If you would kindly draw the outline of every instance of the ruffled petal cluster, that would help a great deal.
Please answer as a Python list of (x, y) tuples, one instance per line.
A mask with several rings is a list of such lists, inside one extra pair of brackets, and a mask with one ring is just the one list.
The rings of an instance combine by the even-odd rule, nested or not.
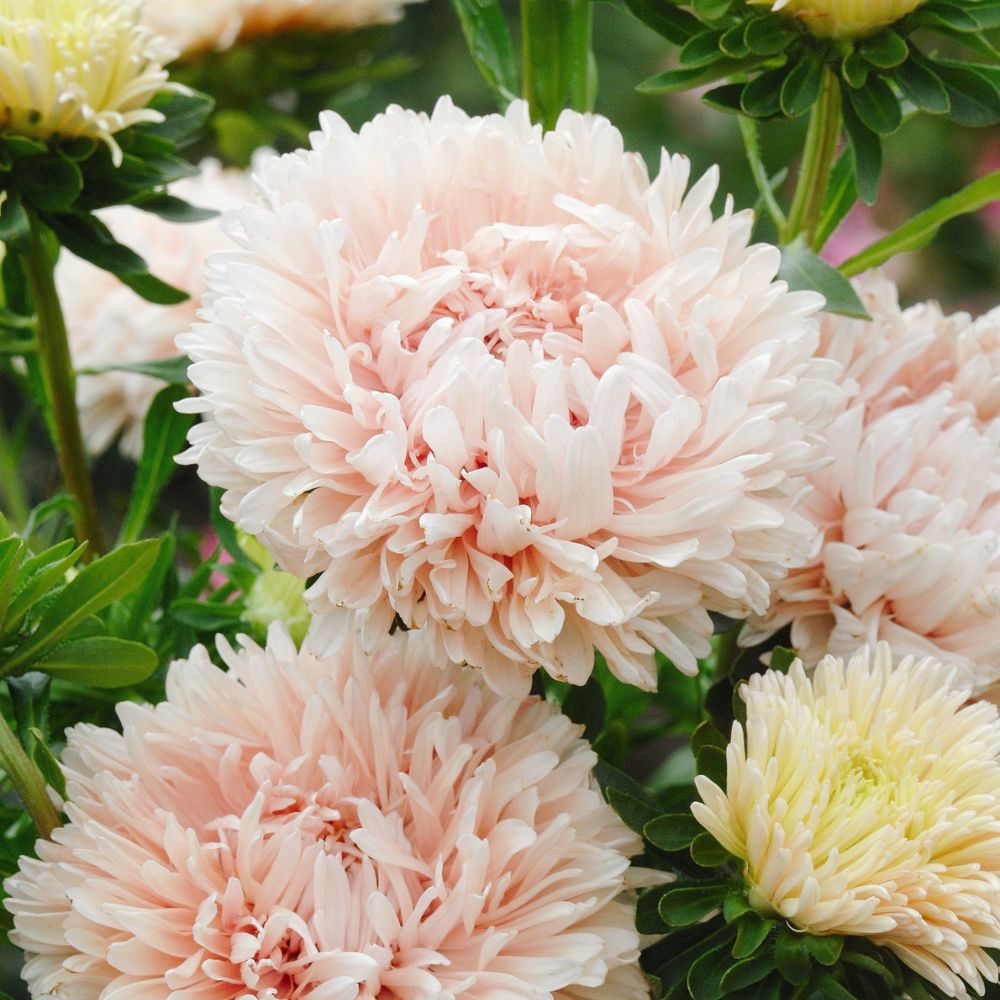
[(118, 161), (122, 155), (113, 137), (116, 132), (137, 123), (162, 121), (162, 114), (147, 107), (154, 96), (170, 86), (163, 66), (177, 54), (171, 45), (140, 24), (141, 0), (0, 0), (0, 130), (45, 140), (51, 136), (93, 138), (107, 143)]
[(503, 115), (469, 118), (444, 99), (430, 117), (393, 108), (355, 133), (337, 116), (326, 114), (309, 150), (274, 159), (260, 173), (263, 207), (243, 212), (230, 225), (240, 250), (210, 259), (204, 322), (179, 341), (194, 362), (189, 374), (202, 395), (191, 406), (205, 414), (186, 455), (206, 481), (224, 487), (226, 515), (267, 545), (285, 570), (318, 578), (307, 594), (316, 612), (349, 609), (373, 639), (398, 622), (429, 633), (436, 657), (483, 667), (492, 686), (523, 694), (536, 667), (577, 684), (590, 675), (595, 646), (622, 680), (648, 687), (655, 683), (654, 648), (688, 672), (709, 649), (710, 609), (738, 617), (766, 609), (771, 584), (810, 554), (816, 529), (795, 511), (804, 476), (822, 460), (817, 434), (841, 401), (834, 363), (815, 359), (817, 297), (775, 281), (780, 256), (774, 247), (748, 245), (753, 218), (730, 207), (714, 218), (715, 169), (690, 189), (688, 160), (665, 156), (655, 180), (606, 119), (566, 112), (549, 135), (532, 125), (522, 102)]
[(16, 941), (29, 955), (24, 971), (32, 996), (156, 1000), (350, 1000), (379, 997), (403, 1000), (585, 1000), (641, 1000), (648, 992), (636, 962), (639, 944), (623, 882), (630, 858), (642, 845), (605, 803), (591, 774), (596, 758), (572, 723), (543, 700), (509, 700), (492, 693), (472, 670), (431, 666), (412, 646), (390, 644), (373, 659), (349, 647), (319, 655), (297, 652), (286, 631), (275, 626), (264, 650), (243, 639), (240, 649), (218, 644), (229, 671), (219, 671), (203, 648), (171, 667), (165, 704), (120, 706), (123, 733), (82, 725), (70, 731), (65, 756), (69, 822), (6, 882)]
[(889, 26), (921, 6), (927, 0), (748, 0), (749, 4), (767, 6), (799, 19), (815, 35), (843, 38), (864, 37)]
[(791, 641), (807, 664), (814, 665), (826, 651), (846, 656), (862, 642), (889, 641), (897, 655), (935, 656), (959, 667), (961, 682), (979, 690), (1000, 678), (1000, 401), (1000, 310), (974, 321), (965, 313), (947, 317), (932, 303), (901, 311), (894, 285), (874, 278), (862, 290), (872, 323), (830, 317), (823, 325), (822, 353), (845, 366), (851, 394), (849, 407), (831, 426), (828, 439), (832, 464), (812, 476), (813, 491), (803, 509), (823, 534), (823, 543), (812, 563), (777, 584), (770, 613), (754, 622), (743, 640), (749, 644), (791, 624)]
[(955, 690), (955, 671), (935, 661), (907, 658), (894, 669), (892, 651), (882, 643), (873, 655), (867, 647), (846, 664), (840, 658), (826, 657), (810, 678), (797, 660), (787, 676), (774, 672), (754, 676), (742, 690), (747, 710), (746, 730), (737, 723), (728, 749), (725, 791), (703, 775), (696, 780), (702, 801), (691, 806), (696, 817), (729, 852), (743, 860), (751, 902), (763, 912), (780, 915), (796, 927), (816, 934), (858, 935), (891, 949), (901, 960), (952, 997), (966, 997), (968, 986), (982, 994), (985, 982), (998, 982), (997, 963), (986, 949), (1000, 948), (1000, 721), (993, 704), (964, 704), (970, 691)]
[[(114, 364), (142, 364), (178, 355), (175, 338), (193, 324), (204, 292), (203, 268), (207, 254), (230, 245), (217, 219), (196, 223), (177, 224), (125, 205), (103, 211), (100, 215), (118, 240), (142, 255), (154, 275), (187, 292), (191, 298), (173, 307), (148, 303), (110, 274), (64, 251), (57, 266), (57, 288), (65, 307), (71, 351), (76, 368), (85, 369)], [(77, 382), (77, 398), (85, 444), (92, 454), (102, 453), (118, 437), (121, 453), (136, 460), (141, 453), (143, 422), (151, 402), (164, 383), (150, 376), (116, 370), (97, 375), (82, 375)], [(199, 207), (221, 211), (242, 206), (253, 196), (249, 178), (238, 171), (224, 170), (214, 161), (206, 161), (199, 176), (182, 180), (171, 186), (171, 193)]]
[(152, 29), (166, 38), (186, 57), (209, 50), (226, 50), (239, 40), (291, 31), (347, 31), (371, 25), (397, 21), (402, 16), (404, 5), (416, 0), (174, 0), (170, 3), (158, 0), (146, 4), (143, 19)]

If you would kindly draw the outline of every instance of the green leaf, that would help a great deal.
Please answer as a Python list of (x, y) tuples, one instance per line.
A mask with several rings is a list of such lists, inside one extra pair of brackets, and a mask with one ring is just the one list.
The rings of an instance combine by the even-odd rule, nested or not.
[(905, 40), (893, 30), (884, 30), (873, 36), (862, 41), (860, 47), (862, 53), (869, 63), (877, 67), (885, 69), (893, 68), (905, 62), (909, 55), (909, 48)]
[(742, 960), (727, 969), (721, 977), (720, 984), (724, 993), (731, 993), (745, 989), (764, 979), (774, 971), (774, 962), (768, 954), (760, 954)]
[(690, 812), (661, 815), (645, 824), (643, 831), (644, 838), (656, 847), (669, 852), (686, 850), (697, 836), (704, 832), (704, 828)]
[(30, 222), (20, 197), (16, 192), (7, 192), (7, 196), (0, 203), (0, 241), (9, 247), (23, 242), (30, 237)]
[(2, 625), (6, 618), (11, 598), (18, 580), (20, 567), (26, 548), (26, 543), (20, 537), (13, 536), (0, 541), (0, 634), (2, 634)]
[(660, 916), (659, 907), (659, 900), (669, 886), (660, 886), (643, 891), (636, 902), (635, 915), (636, 928), (640, 934), (664, 934), (671, 929), (669, 924)]
[(1000, 121), (1000, 94), (985, 75), (967, 65), (953, 63), (938, 59), (932, 61), (934, 71), (946, 88), (950, 101), (949, 119), (963, 125), (981, 127), (992, 125)]
[(784, 50), (790, 39), (788, 20), (782, 14), (769, 14), (751, 19), (747, 24), (744, 36), (745, 43), (751, 52), (758, 55), (769, 56), (779, 53)]
[(58, 212), (70, 210), (83, 190), (83, 178), (79, 167), (74, 161), (56, 152), (40, 157), (33, 157), (15, 169), (12, 182), (26, 200), (42, 212)]
[(137, 363), (110, 363), (105, 365), (82, 368), (76, 372), (80, 375), (97, 375), (112, 371), (131, 372), (156, 378), (171, 385), (186, 386), (190, 384), (188, 373), (190, 362), (186, 356), (181, 355), (176, 357), (153, 361)]
[(809, 981), (811, 974), (812, 966), (809, 954), (803, 936), (786, 929), (779, 934), (775, 947), (774, 956), (775, 965), (782, 977), (788, 982), (794, 985), (799, 986)]
[(947, 89), (942, 81), (926, 61), (914, 56), (915, 50), (911, 50), (911, 58), (895, 69), (894, 78), (903, 96), (919, 109), (935, 114), (947, 114), (951, 109), (951, 103)]
[(562, 712), (573, 721), (585, 727), (584, 738), (589, 742), (593, 742), (599, 735), (603, 728), (606, 711), (606, 703), (603, 690), (597, 677), (592, 675), (584, 686), (571, 687), (561, 706)]
[(146, 272), (138, 274), (130, 273), (118, 274), (120, 280), (142, 298), (152, 303), (160, 305), (174, 305), (187, 301), (190, 297), (188, 293), (171, 285)]
[(114, 637), (100, 636), (69, 641), (57, 647), (33, 664), (33, 668), (54, 677), (98, 688), (117, 688), (139, 684), (154, 673), (158, 665), (158, 659), (154, 651), (139, 643)]
[(784, 114), (789, 117), (794, 117), (807, 111), (815, 104), (821, 94), (824, 70), (823, 58), (807, 52), (788, 74), (783, 83), (780, 94), (780, 105)]
[(184, 387), (171, 385), (161, 390), (150, 405), (144, 424), (142, 453), (128, 508), (119, 537), (119, 544), (135, 541), (141, 536), (158, 497), (176, 469), (174, 458), (185, 445), (187, 433), (193, 422), (193, 415), (178, 413), (174, 404), (188, 395)]
[(972, 14), (956, 4), (944, 2), (936, 2), (927, 5), (913, 14), (909, 23), (914, 27), (947, 28), (960, 33), (981, 31), (981, 26)]
[(727, 778), (727, 768), (726, 753), (718, 747), (712, 746), (705, 746), (700, 749), (696, 756), (699, 775), (703, 775), (708, 778), (721, 788), (725, 789)]
[(821, 936), (806, 934), (804, 938), (807, 949), (815, 961), (822, 965), (829, 967), (835, 965), (839, 959), (843, 950), (844, 942), (842, 937), (833, 935), (827, 936)]
[(775, 921), (764, 918), (752, 911), (743, 915), (736, 921), (737, 933), (737, 938), (732, 950), (733, 957), (737, 959), (744, 959), (756, 953), (764, 944), (770, 936), (776, 925)]
[(192, 598), (179, 598), (170, 604), (170, 614), (175, 620), (200, 632), (214, 632), (223, 631), (241, 621), (243, 606), (238, 603), (229, 604), (203, 601)]
[(763, 60), (757, 56), (751, 56), (746, 59), (723, 59), (703, 68), (683, 68), (661, 72), (642, 82), (636, 89), (641, 93), (650, 94), (672, 93), (695, 88), (755, 67), (760, 65)]
[(728, 863), (732, 858), (728, 851), (708, 832), (701, 832), (692, 841), (690, 849), (691, 858), (699, 867), (708, 868), (716, 868)]
[(67, 796), (67, 790), (65, 776), (58, 760), (47, 743), (41, 730), (36, 727), (31, 727), (28, 732), (32, 740), (28, 752), (37, 765), (48, 785), (52, 787), (64, 800)]
[(2, 667), (3, 674), (20, 670), (53, 648), (81, 622), (93, 614), (125, 596), (137, 587), (155, 560), (159, 543), (155, 540), (149, 540), (120, 548), (84, 567), (75, 578), (66, 584), (44, 611), (31, 638), (17, 649)]
[(451, 0), (457, 14), (471, 55), (477, 67), (503, 107), (518, 94), (518, 75), (509, 28), (501, 5), (495, 0)]
[(780, 99), (788, 71), (785, 66), (758, 75), (744, 86), (741, 97), (741, 111), (754, 118), (765, 119), (777, 116), (782, 112)]
[(827, 242), (846, 217), (857, 200), (857, 188), (850, 155), (845, 153), (838, 158), (832, 173), (825, 202), (818, 222), (815, 240), (812, 248), (817, 254)]
[(613, 787), (605, 788), (605, 796), (608, 802), (625, 824), (636, 832), (641, 834), (647, 824), (657, 817), (659, 810), (655, 808), (651, 808), (647, 803)]
[(676, 45), (683, 45), (691, 38), (703, 30), (699, 21), (688, 12), (658, 0), (625, 0), (625, 4), (634, 16), (662, 37)]
[[(825, 1000), (857, 1000), (856, 996), (850, 991), (842, 985), (829, 973), (824, 973), (817, 979), (816, 984), (821, 990), (821, 994)], [(916, 1000), (916, 998), (911, 995), (911, 1000)]]
[(696, 997), (700, 1000), (720, 1000), (723, 995), (721, 980), (727, 969), (725, 958), (725, 946), (721, 945), (704, 953), (692, 964), (687, 977), (687, 987), (692, 997)]
[(791, 290), (812, 290), (820, 292), (826, 299), (826, 311), (862, 319), (870, 318), (855, 290), (843, 275), (812, 252), (800, 240), (782, 249), (782, 263), (778, 276), (785, 280)]
[(856, 114), (849, 98), (845, 96), (842, 105), (845, 129), (849, 140), (858, 192), (862, 200), (869, 205), (873, 205), (877, 199), (882, 171), (883, 159), (880, 136), (867, 127)]
[(165, 192), (154, 192), (129, 202), (135, 207), (147, 212), (154, 214), (167, 221), (178, 223), (196, 223), (216, 218), (219, 214), (216, 210), (198, 207)]
[(996, 171), (971, 183), (960, 191), (943, 199), (911, 219), (889, 235), (877, 241), (843, 264), (840, 269), (842, 274), (852, 276), (881, 265), (899, 254), (916, 251), (930, 243), (944, 223), (961, 215), (975, 212), (1000, 199), (1000, 171)]
[(164, 121), (149, 125), (137, 126), (137, 131), (169, 140), (181, 147), (197, 137), (204, 127), (214, 108), (214, 101), (206, 94), (193, 92), (183, 93), (171, 92), (157, 95), (152, 101), (150, 106), (164, 115)]
[(660, 915), (671, 927), (682, 928), (700, 921), (714, 911), (720, 909), (725, 899), (729, 887), (727, 882), (709, 882), (705, 883), (677, 882), (665, 887), (660, 897), (658, 907)]
[(776, 646), (771, 651), (768, 667), (771, 670), (783, 673), (787, 673), (794, 662), (798, 657), (794, 650), (780, 646)]
[(721, 36), (719, 32), (713, 31), (705, 31), (691, 38), (682, 48), (678, 57), (681, 67), (703, 67), (727, 56), (720, 51), (719, 44)]
[(21, 568), (20, 578), (7, 609), (3, 624), (3, 633), (9, 633), (18, 629), (29, 610), (48, 593), (62, 583), (68, 569), (78, 561), (86, 549), (86, 543), (74, 548), (73, 540), (66, 540), (25, 562)]
[(865, 84), (858, 89), (848, 88), (846, 92), (849, 100), (860, 121), (873, 132), (884, 137), (898, 130), (902, 122), (902, 115), (898, 99), (889, 86), (877, 76), (871, 76)]

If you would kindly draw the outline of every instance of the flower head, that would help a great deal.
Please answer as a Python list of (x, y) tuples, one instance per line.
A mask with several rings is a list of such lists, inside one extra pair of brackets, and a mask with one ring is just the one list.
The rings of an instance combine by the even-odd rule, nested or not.
[(926, 0), (747, 0), (754, 5), (763, 5), (799, 19), (813, 33), (820, 36), (847, 37), (859, 37), (871, 34), (889, 26), (921, 6)]
[(320, 577), (307, 594), (316, 612), (345, 608), (364, 618), (369, 637), (386, 632), (394, 621), (430, 633), (436, 657), (484, 667), (491, 685), (523, 693), (534, 668), (582, 684), (591, 672), (595, 645), (620, 678), (649, 687), (655, 683), (654, 648), (688, 671), (709, 648), (710, 608), (739, 617), (766, 606), (771, 583), (808, 554), (816, 532), (794, 510), (804, 474), (820, 460), (814, 434), (840, 399), (832, 363), (814, 359), (817, 297), (777, 282), (778, 250), (749, 244), (751, 215), (710, 212), (718, 178), (714, 170), (687, 192), (689, 163), (666, 155), (655, 181), (606, 119), (566, 112), (551, 134), (531, 125), (524, 104), (514, 103), (506, 115), (469, 118), (444, 99), (430, 118), (393, 108), (354, 134), (338, 116), (326, 114), (310, 149), (270, 161), (260, 175), (264, 206), (234, 218), (230, 229), (242, 249), (210, 260), (204, 323), (181, 339), (207, 420), (193, 430), (188, 454), (205, 480), (224, 487), (226, 515), (265, 542), (285, 570)]
[(955, 672), (936, 661), (907, 658), (894, 670), (892, 651), (882, 643), (873, 655), (866, 648), (846, 664), (828, 656), (810, 678), (797, 660), (787, 676), (775, 672), (754, 676), (742, 690), (747, 710), (746, 729), (736, 723), (728, 750), (725, 792), (703, 775), (696, 780), (702, 802), (691, 806), (696, 817), (729, 852), (743, 860), (751, 902), (766, 912), (779, 914), (795, 927), (816, 934), (862, 935), (890, 949), (905, 963), (951, 996), (966, 996), (966, 983), (981, 993), (984, 981), (997, 982), (997, 964), (985, 949), (1000, 947), (1000, 722), (992, 704), (963, 705), (970, 692), (954, 690)]
[(975, 321), (966, 315), (947, 317), (932, 303), (901, 311), (893, 285), (873, 278), (862, 289), (872, 323), (832, 317), (824, 322), (822, 352), (844, 364), (852, 392), (848, 410), (831, 425), (828, 437), (832, 464), (811, 476), (813, 491), (802, 508), (824, 536), (814, 559), (776, 585), (769, 614), (754, 619), (744, 641), (751, 643), (791, 624), (793, 645), (811, 666), (827, 651), (846, 656), (863, 642), (888, 641), (897, 654), (932, 655), (959, 667), (962, 683), (980, 689), (1000, 678), (1000, 419), (1000, 311)]
[[(56, 279), (61, 299), (68, 304), (67, 323), (71, 350), (76, 368), (95, 368), (111, 364), (141, 364), (178, 355), (175, 338), (193, 324), (204, 292), (203, 268), (207, 254), (230, 245), (217, 219), (196, 223), (176, 224), (125, 205), (99, 213), (119, 241), (136, 250), (145, 259), (154, 274), (187, 292), (191, 298), (173, 307), (147, 303), (114, 276), (65, 251), (59, 261)], [(147, 375), (112, 370), (98, 375), (82, 375), (77, 381), (77, 396), (85, 442), (90, 453), (102, 453), (118, 436), (122, 454), (137, 460), (141, 452), (143, 423), (150, 404), (164, 383)], [(203, 163), (201, 175), (172, 184), (171, 193), (201, 207), (222, 211), (245, 204), (253, 193), (247, 176), (237, 171), (223, 170), (213, 161)]]
[(6, 883), (17, 943), (30, 954), (24, 972), (33, 997), (130, 995), (150, 1000), (184, 997), (223, 1000), (251, 997), (338, 1000), (378, 996), (447, 1000), (503, 995), (555, 1000), (639, 1000), (646, 996), (631, 908), (623, 894), (628, 858), (642, 846), (605, 803), (591, 775), (596, 758), (570, 721), (538, 698), (519, 702), (494, 695), (469, 669), (433, 667), (405, 643), (391, 643), (372, 659), (349, 647), (323, 656), (297, 652), (286, 631), (275, 627), (264, 650), (244, 639), (237, 650), (219, 641), (228, 672), (219, 671), (203, 648), (171, 667), (165, 704), (120, 706), (123, 733), (87, 726), (71, 729), (65, 757), (69, 821)]
[(145, 23), (171, 41), (184, 56), (208, 50), (225, 50), (239, 40), (297, 30), (324, 31), (341, 31), (396, 21), (401, 17), (404, 4), (415, 0), (177, 0), (166, 2), (146, 3), (143, 19)]
[(122, 155), (112, 135), (136, 123), (162, 121), (162, 114), (147, 107), (153, 96), (169, 87), (163, 65), (176, 55), (170, 45), (139, 24), (141, 0), (0, 0), (0, 130), (44, 140), (52, 136), (93, 138), (107, 143), (118, 161)]

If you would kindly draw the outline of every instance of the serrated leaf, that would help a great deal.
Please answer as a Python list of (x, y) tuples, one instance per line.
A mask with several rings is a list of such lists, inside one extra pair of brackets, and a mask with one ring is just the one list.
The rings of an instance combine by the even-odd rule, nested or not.
[(782, 262), (778, 277), (786, 281), (791, 291), (810, 290), (819, 292), (826, 300), (826, 311), (861, 319), (870, 318), (856, 291), (844, 275), (816, 255), (800, 241), (782, 249)]
[(931, 242), (943, 224), (956, 217), (977, 211), (1000, 199), (1000, 170), (973, 182), (955, 194), (947, 197), (912, 218), (892, 233), (874, 243), (841, 265), (840, 272), (848, 277), (881, 265), (899, 254), (916, 251)]
[(23, 556), (26, 550), (26, 544), (20, 537), (13, 536), (0, 541), (0, 635), (3, 631), (2, 625), (6, 618), (11, 597), (18, 581), (19, 571)]
[(62, 583), (68, 569), (77, 563), (86, 549), (86, 543), (74, 548), (73, 540), (66, 540), (25, 562), (21, 568), (20, 579), (9, 604), (3, 625), (3, 633), (9, 633), (18, 629), (29, 610), (51, 590)]
[(33, 669), (43, 672), (53, 677), (97, 688), (110, 689), (136, 685), (150, 677), (158, 667), (158, 659), (154, 651), (139, 643), (114, 637), (98, 636), (69, 641), (57, 647), (40, 659), (33, 662)]

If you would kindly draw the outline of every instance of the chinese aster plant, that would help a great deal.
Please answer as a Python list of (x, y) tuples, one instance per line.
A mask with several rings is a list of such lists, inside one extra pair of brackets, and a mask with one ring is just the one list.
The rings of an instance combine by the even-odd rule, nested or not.
[(544, 136), (517, 103), (504, 115), (472, 119), (443, 100), (430, 118), (393, 108), (354, 134), (336, 115), (325, 116), (309, 150), (270, 161), (259, 171), (263, 207), (242, 211), (231, 231), (241, 250), (209, 260), (203, 325), (179, 339), (202, 397), (188, 408), (204, 414), (185, 457), (209, 483), (224, 488), (223, 511), (266, 544), (284, 569), (316, 579), (307, 595), (317, 613), (346, 609), (373, 638), (399, 622), (427, 633), (436, 658), (480, 666), (497, 689), (523, 693), (535, 668), (580, 685), (591, 674), (595, 647), (621, 680), (650, 687), (657, 648), (687, 672), (709, 651), (710, 610), (740, 617), (766, 608), (770, 583), (807, 558), (815, 531), (795, 510), (804, 475), (823, 460), (815, 446), (839, 399), (835, 365), (815, 359), (817, 298), (774, 280), (780, 258), (772, 248), (750, 244), (750, 215), (709, 209), (718, 181), (714, 170), (688, 191), (688, 161), (665, 155), (654, 181), (608, 121), (568, 113)]
[[(0, 931), (18, 954), (0, 954), (0, 1000), (26, 995), (2, 977), (19, 965), (31, 1000), (960, 1000), (1000, 996), (1000, 317), (984, 245), (1000, 179), (962, 128), (1000, 121), (998, 0), (623, 0), (638, 22), (588, 0), (522, 0), (515, 39), (505, 0), (413, 5), (404, 0), (0, 1)], [(658, 70), (640, 92), (695, 91), (732, 117), (730, 131), (679, 116), (613, 90), (646, 57)], [(879, 206), (884, 148), (906, 121), (906, 180)], [(478, 98), (451, 59), (462, 34), (498, 113), (460, 111)], [(981, 315), (906, 300), (932, 269), (935, 288), (962, 288)], [(725, 163), (694, 180), (684, 147), (696, 139), (698, 157)], [(945, 238), (958, 254), (915, 255), (959, 215)], [(625, 131), (594, 113), (598, 82)], [(918, 212), (913, 197), (937, 186), (945, 198)], [(670, 144), (655, 165), (626, 150)]]
[(628, 860), (641, 844), (603, 800), (591, 774), (596, 758), (571, 721), (541, 699), (515, 700), (493, 694), (470, 669), (441, 669), (403, 639), (370, 656), (351, 646), (319, 654), (297, 651), (285, 630), (276, 625), (266, 647), (219, 645), (226, 673), (200, 648), (170, 668), (164, 704), (121, 706), (122, 733), (86, 725), (70, 731), (65, 756), (69, 821), (6, 884), (16, 941), (30, 956), (23, 972), (33, 995), (195, 997), (221, 1000), (256, 997), (387, 997), (465, 1000), (493, 995), (558, 1000), (641, 1000), (649, 991), (635, 963), (639, 944), (625, 882)]

